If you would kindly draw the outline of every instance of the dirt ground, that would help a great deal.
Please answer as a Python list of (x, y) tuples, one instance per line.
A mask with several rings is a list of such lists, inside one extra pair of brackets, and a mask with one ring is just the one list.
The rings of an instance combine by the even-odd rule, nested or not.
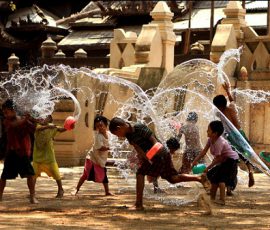
[[(133, 205), (135, 197), (135, 180), (131, 180), (131, 183), (121, 178), (115, 173), (113, 168), (108, 170), (111, 192), (116, 195), (109, 197), (104, 196), (103, 188), (101, 184), (95, 184), (87, 181), (83, 186), (78, 196), (74, 197), (70, 193), (75, 186), (83, 169), (82, 167), (76, 167), (72, 168), (61, 168), (60, 170), (63, 176), (63, 184), (65, 191), (65, 196), (61, 199), (55, 199), (57, 187), (55, 182), (51, 179), (44, 177), (39, 178), (37, 184), (37, 197), (40, 203), (34, 205), (29, 203), (27, 198), (28, 192), (25, 179), (20, 179), (8, 181), (6, 189), (4, 193), (3, 200), (0, 204), (0, 229), (73, 229), (187, 229), (270, 229), (270, 210), (269, 205), (270, 195), (269, 186), (270, 178), (260, 173), (255, 174), (256, 185), (249, 189), (246, 184), (239, 185), (233, 197), (227, 197), (226, 206), (212, 205), (213, 215), (208, 215), (204, 209), (198, 206), (196, 200), (187, 204), (178, 206), (172, 205), (167, 205), (154, 199), (144, 199), (145, 211), (132, 211), (127, 208)], [(179, 186), (178, 190), (185, 189), (185, 188)], [(0, 173), (2, 170), (2, 165), (0, 165)]]

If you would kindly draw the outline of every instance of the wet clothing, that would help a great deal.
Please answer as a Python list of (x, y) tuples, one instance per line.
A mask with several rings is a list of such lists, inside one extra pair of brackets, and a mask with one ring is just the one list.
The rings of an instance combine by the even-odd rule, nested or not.
[(31, 164), (30, 160), (28, 156), (22, 156), (18, 155), (16, 151), (12, 150), (10, 150), (7, 154), (4, 163), (4, 168), (1, 177), (1, 179), (6, 179), (4, 180), (11, 179), (15, 179), (19, 174), (21, 178), (23, 178), (35, 175), (34, 170)]
[[(108, 139), (104, 137), (104, 135), (98, 132), (95, 132), (95, 142), (93, 147), (93, 151), (91, 151), (90, 158), (94, 163), (102, 167), (105, 167), (107, 160), (109, 152), (108, 150), (104, 151), (98, 150), (102, 147), (106, 147), (109, 148), (109, 141)], [(109, 132), (107, 132), (108, 137), (109, 136)]]
[(33, 162), (32, 165), (34, 169), (35, 174), (35, 178), (40, 177), (42, 172), (46, 173), (49, 177), (51, 177), (56, 180), (60, 180), (61, 178), (58, 165), (57, 162), (49, 163), (41, 163)]
[[(185, 137), (185, 147), (182, 160), (182, 165), (180, 169), (181, 174), (182, 173), (190, 173), (191, 167), (191, 165), (194, 160), (200, 153), (202, 149), (202, 145), (201, 143), (199, 129), (195, 122), (187, 122), (186, 124), (181, 127), (179, 131), (178, 137), (180, 140), (183, 134)], [(203, 161), (204, 160), (200, 161), (203, 162)]]
[(82, 177), (85, 180), (91, 181), (99, 183), (109, 183), (107, 175), (107, 171), (106, 167), (102, 167), (94, 163), (90, 159), (86, 159), (85, 161), (84, 170)]
[[(137, 170), (137, 174), (144, 175), (148, 175), (154, 177), (160, 176), (164, 179), (170, 181), (171, 177), (178, 174), (174, 167), (172, 162), (171, 155), (166, 147), (162, 147), (156, 155), (152, 158), (150, 163), (146, 158), (140, 158), (141, 164)], [(130, 144), (138, 146), (145, 154), (153, 147), (153, 143), (150, 140), (150, 138), (153, 134), (151, 130), (145, 125), (141, 124), (136, 124), (131, 128), (134, 128), (132, 132), (126, 135), (126, 137)]]
[(210, 149), (210, 153), (215, 157), (219, 156), (223, 156), (224, 160), (220, 163), (211, 168), (207, 173), (208, 178), (212, 184), (217, 184), (223, 182), (233, 190), (236, 186), (237, 182), (237, 168), (238, 158), (239, 160), (238, 154), (234, 151), (233, 151), (231, 146), (229, 144), (224, 138), (220, 136), (216, 141), (215, 143), (211, 143), (210, 139), (208, 139), (207, 145)]
[[(58, 131), (57, 127), (51, 128), (47, 128), (43, 130), (38, 130), (44, 126), (38, 124), (36, 128), (36, 130), (34, 136), (35, 142), (34, 140), (33, 159), (33, 167), (36, 175), (35, 176), (36, 178), (41, 175), (42, 172), (46, 173), (49, 177), (53, 177), (53, 179), (58, 180), (62, 179), (61, 178), (58, 165), (55, 156), (53, 139), (58, 132)], [(50, 125), (54, 125), (51, 123), (47, 124)]]
[(210, 170), (207, 172), (207, 176), (211, 183), (214, 184), (219, 184), (220, 182), (224, 182), (226, 185), (226, 187), (230, 187), (231, 190), (234, 190), (237, 184), (237, 180), (238, 164), (238, 160), (230, 159), (232, 158), (226, 158), (228, 159), (224, 162), (220, 164), (215, 166)]
[[(108, 150), (104, 151), (98, 150), (102, 147), (106, 147), (109, 148), (109, 140), (102, 134), (98, 132), (95, 132), (95, 139), (92, 151), (90, 153), (90, 159), (86, 158), (84, 167), (84, 171), (81, 177), (81, 179), (82, 179), (99, 183), (109, 183), (109, 181), (107, 175), (107, 170), (105, 166), (106, 164), (109, 152)], [(109, 132), (107, 132), (107, 136), (110, 136)]]
[[(33, 155), (33, 162), (40, 163), (48, 164), (56, 162), (54, 148), (53, 143), (53, 139), (57, 133), (58, 132), (56, 127), (54, 128), (49, 128), (42, 130), (37, 130), (43, 126), (38, 124), (35, 133), (34, 138), (35, 136)], [(54, 125), (52, 124), (47, 124), (50, 125)]]
[(32, 176), (35, 174), (30, 159), (31, 151), (31, 147), (30, 132), (34, 133), (35, 125), (27, 120), (20, 120), (16, 118), (12, 120), (6, 119), (4, 121), (4, 125), (7, 139), (6, 154), (7, 152), (4, 163), (4, 168), (0, 179), (15, 179), (19, 174), (22, 178)]

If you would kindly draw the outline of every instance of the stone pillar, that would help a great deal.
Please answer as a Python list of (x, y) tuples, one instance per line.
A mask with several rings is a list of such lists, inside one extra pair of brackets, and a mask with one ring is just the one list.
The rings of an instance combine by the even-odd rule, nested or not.
[(65, 52), (64, 54), (60, 48), (57, 53), (56, 53), (54, 57), (57, 58), (65, 58), (66, 57)]
[(173, 27), (172, 18), (174, 14), (171, 12), (168, 6), (165, 1), (159, 1), (150, 14), (154, 20), (150, 23), (153, 24), (157, 24), (159, 27), (160, 33), (162, 40), (163, 45), (162, 66), (166, 71), (168, 73), (172, 71), (174, 67), (174, 48), (176, 40), (176, 36), (174, 32), (173, 31)]
[(240, 27), (242, 27), (246, 26), (245, 16), (246, 14), (246, 9), (244, 9), (239, 1), (234, 1), (230, 0), (226, 8), (223, 11), (226, 16), (227, 17), (222, 20), (222, 24), (233, 24), (237, 39), (242, 39), (244, 38), (244, 34)]
[(87, 58), (87, 52), (82, 49), (81, 47), (79, 50), (78, 48), (78, 50), (74, 52), (74, 57), (77, 58)]
[(54, 56), (55, 52), (57, 49), (56, 42), (55, 42), (50, 38), (52, 37), (48, 37), (47, 40), (45, 40), (42, 44), (41, 48), (42, 52), (42, 58), (52, 58)]
[(19, 59), (13, 52), (10, 57), (8, 59), (8, 72), (12, 72), (19, 68), (20, 62), (19, 63)]

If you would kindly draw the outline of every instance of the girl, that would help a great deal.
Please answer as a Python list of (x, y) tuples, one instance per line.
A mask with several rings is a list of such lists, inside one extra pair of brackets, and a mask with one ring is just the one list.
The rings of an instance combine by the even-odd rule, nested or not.
[(90, 159), (87, 158), (85, 162), (84, 171), (80, 179), (74, 192), (71, 194), (76, 195), (81, 187), (85, 180), (93, 181), (99, 183), (103, 183), (104, 188), (106, 196), (112, 195), (109, 191), (107, 174), (106, 173), (106, 169), (105, 165), (107, 161), (109, 149), (108, 134), (107, 128), (108, 124), (108, 119), (103, 116), (98, 115), (94, 120), (95, 140), (94, 147), (93, 145), (93, 150), (90, 155)]
[(208, 127), (207, 134), (209, 138), (207, 144), (198, 156), (197, 156), (192, 164), (192, 166), (196, 165), (200, 159), (202, 159), (207, 152), (210, 148), (210, 152), (214, 157), (212, 162), (206, 169), (207, 176), (211, 183), (210, 195), (212, 200), (215, 200), (216, 194), (218, 187), (220, 190), (220, 200), (215, 202), (219, 204), (225, 205), (225, 187), (228, 186), (233, 190), (236, 186), (237, 180), (236, 181), (237, 172), (238, 154), (234, 151), (232, 149), (228, 142), (221, 136), (224, 131), (224, 128), (221, 121), (212, 121)]

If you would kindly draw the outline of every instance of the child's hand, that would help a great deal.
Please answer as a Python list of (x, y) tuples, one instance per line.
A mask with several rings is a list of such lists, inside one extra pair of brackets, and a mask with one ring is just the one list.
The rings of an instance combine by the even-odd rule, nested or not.
[(230, 90), (230, 86), (228, 82), (224, 82), (222, 85), (225, 91), (228, 92)]
[(191, 165), (191, 169), (192, 168), (198, 164), (198, 162), (197, 161), (193, 161)]

